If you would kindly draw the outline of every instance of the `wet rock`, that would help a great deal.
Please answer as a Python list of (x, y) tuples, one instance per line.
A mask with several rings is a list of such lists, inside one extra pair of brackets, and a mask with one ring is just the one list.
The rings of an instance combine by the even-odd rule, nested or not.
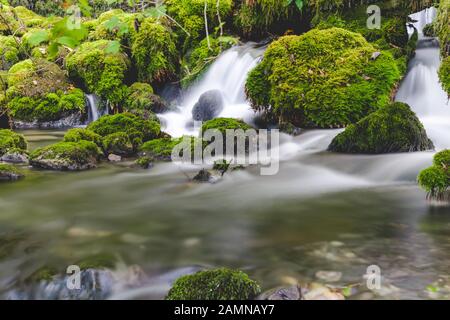
[(198, 102), (194, 106), (192, 112), (193, 119), (196, 121), (207, 121), (213, 119), (219, 115), (222, 111), (224, 107), (223, 97), (221, 92), (218, 90), (212, 90), (208, 91), (201, 95)]
[(294, 285), (289, 287), (283, 288), (274, 289), (264, 293), (258, 297), (258, 300), (302, 300), (302, 294), (301, 289), (298, 285)]
[(25, 152), (25, 151), (18, 149), (11, 149), (1, 156), (0, 161), (11, 163), (27, 163), (28, 161), (28, 156)]
[(13, 120), (13, 125), (15, 129), (57, 129), (73, 127), (79, 126), (84, 123), (84, 115), (80, 112), (74, 113), (64, 118), (55, 121), (41, 122), (38, 121), (28, 122), (17, 120)]
[(113, 162), (120, 162), (122, 159), (122, 157), (118, 155), (114, 154), (109, 154), (108, 157), (108, 161)]
[(381, 52), (377, 51), (378, 52), (374, 52), (371, 57), (371, 60), (376, 60), (381, 54)]
[(334, 290), (330, 288), (320, 284), (317, 284), (313, 283), (308, 286), (305, 291), (303, 295), (303, 299), (306, 300), (345, 300), (345, 298), (343, 294), (338, 290)]
[(279, 126), (279, 130), (284, 133), (295, 136), (297, 136), (301, 134), (301, 129), (295, 126), (291, 123), (285, 122), (286, 123), (281, 123)]
[(215, 183), (222, 179), (222, 175), (219, 171), (215, 170), (211, 170), (203, 169), (199, 171), (199, 172), (193, 179), (194, 181), (204, 183)]
[(0, 163), (0, 182), (3, 181), (15, 181), (20, 179), (24, 177), (23, 173), (19, 170), (13, 166), (8, 164), (4, 164)]

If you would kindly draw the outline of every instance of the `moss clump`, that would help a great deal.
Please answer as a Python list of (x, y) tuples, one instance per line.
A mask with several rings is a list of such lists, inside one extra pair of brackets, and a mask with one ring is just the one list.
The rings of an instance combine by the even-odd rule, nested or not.
[(102, 137), (94, 132), (90, 130), (82, 128), (75, 128), (67, 131), (67, 132), (64, 136), (64, 141), (67, 142), (78, 142), (82, 140), (93, 142), (99, 146), (101, 145), (101, 143)]
[(106, 49), (110, 41), (105, 40), (100, 40), (93, 42), (85, 42), (72, 53), (67, 56), (65, 63), (67, 69), (70, 77), (80, 84), (90, 92), (98, 95), (108, 100), (113, 104), (117, 104), (123, 100), (127, 91), (124, 81), (130, 62), (124, 53), (108, 53)]
[(21, 170), (17, 169), (15, 166), (7, 164), (0, 163), (0, 182), (5, 181), (14, 181), (19, 179), (23, 177), (24, 176)]
[(167, 300), (249, 300), (255, 297), (260, 293), (260, 289), (259, 285), (248, 277), (248, 275), (240, 271), (231, 270), (224, 268), (214, 270), (202, 271), (195, 274), (184, 276), (176, 280), (176, 281), (166, 297)]
[(439, 78), (443, 88), (447, 93), (450, 97), (450, 56), (449, 56), (442, 60), (442, 62), (439, 71)]
[(148, 157), (158, 160), (163, 161), (171, 161), (172, 152), (175, 147), (182, 143), (185, 143), (190, 138), (190, 144), (188, 148), (190, 147), (191, 151), (191, 155), (193, 155), (193, 151), (196, 143), (202, 144), (201, 140), (193, 137), (182, 137), (180, 138), (163, 138), (157, 139), (147, 142), (141, 146), (140, 150), (143, 154), (143, 158)]
[(433, 143), (428, 138), (424, 128), (415, 114), (407, 104), (397, 102), (381, 108), (377, 111), (364, 118), (355, 124), (351, 125), (343, 132), (335, 137), (329, 147), (330, 151), (348, 153), (379, 154), (383, 153), (404, 152), (408, 152), (429, 150), (434, 148)]
[(57, 120), (75, 113), (83, 114), (85, 111), (85, 100), (84, 93), (70, 85), (63, 70), (57, 65), (51, 62), (41, 59), (34, 60), (25, 60), (11, 67), (8, 73), (8, 83), (9, 87), (6, 96), (6, 105), (11, 117), (15, 120), (28, 121), (50, 121)]
[(84, 170), (96, 167), (97, 162), (101, 154), (100, 150), (95, 143), (89, 141), (81, 140), (77, 142), (61, 142), (38, 149), (30, 154), (30, 164), (33, 166), (45, 169), (65, 171), (77, 171)]
[[(173, 27), (177, 34), (183, 51), (185, 52), (199, 41), (205, 36), (205, 20), (204, 18), (205, 0), (167, 0), (168, 10), (169, 15), (173, 17), (184, 28), (182, 29), (174, 24)], [(232, 14), (233, 0), (222, 0), (218, 2), (215, 0), (207, 0), (207, 14), (209, 34), (214, 34), (219, 25), (218, 11), (222, 22), (228, 21)], [(217, 5), (219, 2), (219, 7), (217, 10)]]
[(430, 23), (426, 25), (425, 26), (423, 29), (423, 34), (428, 37), (435, 37), (436, 35), (434, 28), (434, 23)]
[(418, 182), (421, 187), (428, 193), (428, 197), (433, 199), (442, 200), (446, 198), (450, 199), (450, 195), (448, 191), (450, 184), (450, 150), (445, 150), (438, 153), (434, 156), (433, 165), (430, 167), (421, 171), (418, 177)]
[[(146, 120), (130, 113), (120, 113), (122, 114), (111, 115), (107, 115), (88, 125), (87, 129), (88, 129), (101, 136), (105, 139), (107, 136), (121, 132), (123, 132), (127, 136), (133, 147), (133, 151), (137, 151), (140, 145), (145, 142), (159, 137), (160, 133), (160, 123), (154, 120)], [(107, 139), (111, 141), (113, 139)]]
[(152, 165), (154, 160), (152, 157), (148, 156), (141, 156), (143, 157), (139, 157), (135, 162), (135, 164), (144, 169), (148, 169), (153, 166)]
[(94, 30), (89, 35), (90, 40), (117, 40), (128, 47), (136, 34), (135, 21), (139, 21), (141, 16), (133, 13), (126, 13), (120, 9), (113, 9), (101, 14), (94, 24)]
[(129, 155), (134, 152), (134, 147), (130, 140), (129, 136), (124, 132), (118, 132), (105, 136), (102, 143), (103, 150), (106, 154)]
[(225, 50), (238, 43), (238, 39), (233, 37), (226, 36), (217, 38), (213, 37), (209, 37), (209, 47), (208, 44), (208, 39), (203, 39), (190, 54), (188, 54), (183, 64), (183, 70), (184, 72), (181, 86), (186, 87), (199, 78), (215, 60), (223, 50)]
[(27, 144), (23, 135), (19, 134), (16, 133), (11, 130), (7, 129), (2, 129), (4, 130), (0, 130), (0, 156), (2, 156), (9, 151), (14, 149), (18, 149), (24, 151), (26, 151), (27, 147)]
[(17, 35), (19, 36), (23, 34), (23, 30), (24, 29), (20, 28), (20, 23), (16, 14), (13, 7), (6, 5), (1, 5), (0, 8), (0, 14), (2, 15), (2, 19), (0, 19), (0, 35), (13, 35), (17, 30)]
[(176, 73), (178, 60), (176, 46), (171, 31), (161, 24), (149, 18), (144, 20), (141, 25), (138, 32), (134, 38), (132, 46), (132, 56), (138, 71), (138, 79), (143, 82), (154, 83), (159, 84), (173, 78)]
[(450, 1), (446, 0), (441, 0), (439, 3), (438, 15), (434, 23), (435, 25), (435, 31), (438, 36), (440, 41), (441, 51), (442, 56), (446, 57), (450, 55), (450, 23), (449, 25), (450, 17)]
[(19, 62), (20, 56), (19, 48), (17, 42), (15, 41), (13, 36), (0, 36), (0, 70), (8, 70), (10, 67)]
[(205, 122), (202, 126), (202, 131), (203, 133), (208, 130), (218, 130), (222, 133), (225, 134), (227, 129), (234, 130), (238, 130), (240, 129), (245, 131), (251, 129), (252, 129), (252, 127), (241, 120), (232, 118), (217, 118)]
[(101, 253), (103, 254), (98, 254), (79, 260), (74, 264), (79, 266), (81, 270), (92, 269), (113, 269), (115, 266), (117, 262), (117, 258), (112, 254), (106, 253)]
[(296, 10), (294, 5), (290, 6), (288, 5), (288, 1), (270, 0), (257, 0), (249, 1), (243, 1), (234, 18), (234, 24), (236, 27), (246, 38), (259, 39), (268, 35), (269, 34), (284, 32), (292, 22)]
[(278, 118), (282, 122), (287, 121), (297, 126), (330, 128), (344, 126), (355, 122), (389, 102), (392, 90), (400, 77), (400, 73), (392, 55), (383, 51), (375, 60), (371, 57), (377, 50), (359, 34), (338, 28), (332, 28), (324, 30), (313, 30), (301, 36), (285, 36), (272, 43), (267, 50), (261, 63), (249, 74), (246, 84), (247, 94), (255, 110), (261, 110)]
[[(165, 101), (154, 93), (153, 89), (150, 84), (142, 83), (135, 83), (129, 87), (127, 99), (126, 98), (124, 109), (132, 113), (138, 114), (143, 116), (146, 118), (152, 118), (152, 113), (161, 113), (167, 110), (167, 105)], [(149, 113), (146, 116), (145, 113)]]

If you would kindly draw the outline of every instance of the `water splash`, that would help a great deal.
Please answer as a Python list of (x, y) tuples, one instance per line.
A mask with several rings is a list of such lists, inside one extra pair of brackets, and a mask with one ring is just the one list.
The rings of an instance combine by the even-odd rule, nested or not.
[(211, 66), (201, 80), (186, 92), (178, 109), (174, 112), (163, 114), (159, 116), (164, 126), (164, 131), (175, 137), (186, 135), (197, 135), (192, 125), (192, 109), (202, 94), (211, 90), (218, 90), (222, 91), (225, 102), (225, 108), (219, 116), (226, 117), (241, 118), (248, 122), (253, 121), (254, 113), (247, 101), (245, 95), (245, 83), (248, 73), (256, 66), (264, 51), (264, 48), (258, 47), (253, 43), (250, 43), (232, 48), (224, 52)]

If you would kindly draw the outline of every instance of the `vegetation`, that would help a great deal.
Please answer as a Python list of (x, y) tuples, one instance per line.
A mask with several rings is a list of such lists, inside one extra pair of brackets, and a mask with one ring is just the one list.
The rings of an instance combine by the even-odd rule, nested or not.
[(64, 141), (67, 142), (78, 142), (82, 140), (93, 142), (99, 146), (101, 145), (101, 136), (92, 131), (87, 129), (78, 128), (75, 128), (68, 130), (64, 136)]
[(332, 28), (324, 30), (313, 30), (301, 36), (285, 36), (272, 43), (267, 50), (261, 63), (249, 74), (246, 85), (247, 93), (254, 109), (271, 114), (282, 122), (290, 122), (298, 126), (327, 128), (344, 126), (355, 122), (389, 102), (394, 86), (400, 78), (400, 73), (391, 54), (383, 51), (375, 60), (371, 58), (377, 50), (359, 34), (338, 28)]
[(418, 179), (419, 185), (427, 192), (429, 197), (433, 199), (442, 200), (446, 198), (450, 198), (449, 190), (450, 184), (450, 150), (445, 150), (435, 154), (433, 164), (432, 166), (424, 170), (419, 174)]
[[(149, 158), (161, 161), (171, 161), (172, 152), (175, 147), (185, 142), (186, 141), (190, 141), (188, 148), (192, 151), (191, 155), (194, 155), (193, 151), (196, 143), (203, 145), (203, 143), (200, 139), (192, 137), (168, 138), (161, 138), (144, 143), (140, 149), (142, 155), (141, 159)], [(181, 153), (180, 156), (184, 156)]]
[(329, 147), (329, 151), (348, 153), (357, 153), (374, 154), (398, 152), (408, 152), (429, 150), (434, 148), (433, 143), (428, 138), (424, 128), (419, 120), (407, 104), (398, 102), (385, 106), (354, 124), (347, 127), (345, 131), (335, 137)]
[(5, 130), (0, 130), (0, 156), (4, 155), (4, 154), (13, 149), (17, 149), (21, 150), (26, 151), (27, 147), (27, 144), (23, 135), (13, 132), (12, 130), (4, 129)]
[(248, 275), (240, 271), (236, 271), (223, 268), (221, 269), (202, 271), (192, 275), (183, 276), (176, 281), (166, 297), (167, 300), (249, 300), (255, 297), (260, 293), (260, 289), (259, 285), (248, 277)]
[(450, 56), (447, 56), (442, 62), (441, 66), (439, 70), (439, 77), (443, 88), (448, 94), (450, 97)]
[(0, 163), (0, 182), (5, 181), (14, 181), (19, 179), (23, 177), (24, 176), (22, 171), (18, 169), (14, 166), (13, 165)]

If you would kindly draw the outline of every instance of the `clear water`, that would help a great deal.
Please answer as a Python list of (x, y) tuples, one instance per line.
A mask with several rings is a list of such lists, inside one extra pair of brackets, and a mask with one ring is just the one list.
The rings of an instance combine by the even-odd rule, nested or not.
[[(28, 292), (28, 297), (34, 297), (23, 280), (43, 266), (52, 266), (60, 269), (95, 254), (114, 254), (125, 266), (138, 265), (147, 275), (146, 281), (136, 281), (132, 287), (117, 286), (112, 297), (139, 298), (162, 298), (175, 274), (179, 275), (197, 266), (227, 266), (245, 270), (266, 289), (298, 282), (305, 283), (319, 280), (314, 276), (318, 270), (341, 271), (343, 276), (334, 286), (356, 285), (355, 299), (409, 299), (448, 298), (450, 293), (450, 207), (429, 202), (415, 183), (418, 172), (431, 164), (433, 152), (371, 156), (330, 154), (325, 151), (329, 143), (340, 130), (311, 130), (297, 137), (283, 136), (280, 151), (281, 167), (278, 175), (261, 177), (257, 167), (231, 173), (219, 184), (194, 184), (189, 180), (200, 168), (182, 167), (169, 163), (162, 163), (147, 171), (132, 168), (128, 163), (116, 166), (104, 164), (96, 170), (79, 173), (64, 173), (32, 170), (25, 180), (12, 184), (0, 184), (0, 295), (11, 298), (11, 292)], [(440, 63), (438, 48), (433, 40), (421, 37), (419, 48), (397, 95), (397, 100), (408, 102), (421, 119), (438, 149), (450, 147), (450, 121), (449, 104), (437, 80), (436, 71)], [(244, 47), (228, 51), (212, 66), (204, 81), (187, 94), (178, 112), (162, 116), (169, 131), (176, 135), (190, 133), (188, 122), (191, 109), (200, 94), (217, 86), (227, 89), (229, 102), (224, 112), (234, 112), (233, 116), (244, 118), (249, 114), (248, 104), (243, 100), (241, 79), (258, 59), (255, 49)], [(31, 149), (61, 140), (63, 131), (25, 131)], [(380, 266), (382, 275), (382, 290), (375, 293), (366, 290), (363, 276), (368, 266), (373, 264)], [(116, 282), (124, 281), (123, 277), (117, 277)]]

